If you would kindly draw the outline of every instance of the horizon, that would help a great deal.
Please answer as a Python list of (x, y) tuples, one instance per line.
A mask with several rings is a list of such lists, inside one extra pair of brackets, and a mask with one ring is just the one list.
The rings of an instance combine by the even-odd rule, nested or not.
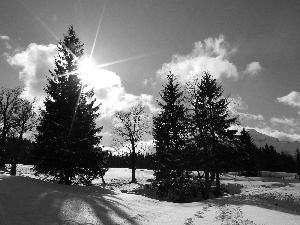
[[(159, 110), (156, 100), (170, 70), (177, 76), (179, 82), (183, 85), (190, 75), (200, 75), (205, 69), (222, 84), (225, 95), (229, 94), (235, 106), (230, 109), (241, 118), (241, 126), (278, 139), (282, 141), (300, 141), (300, 94), (299, 85), (300, 57), (299, 32), (300, 17), (299, 13), (300, 5), (299, 1), (217, 1), (192, 1), (188, 3), (181, 1), (154, 1), (148, 2), (132, 1), (60, 1), (42, 2), (35, 0), (29, 0), (25, 3), (20, 1), (3, 1), (0, 11), (0, 48), (1, 58), (0, 63), (1, 71), (0, 76), (2, 87), (14, 87), (22, 84), (26, 89), (25, 96), (43, 99), (45, 95), (43, 88), (46, 83), (46, 77), (50, 75), (48, 71), (54, 69), (54, 56), (57, 52), (58, 40), (62, 39), (69, 26), (73, 25), (78, 37), (84, 45), (86, 55), (100, 68), (94, 73), (99, 75), (93, 82), (97, 99), (102, 103), (101, 114), (96, 124), (104, 127), (101, 133), (103, 140), (100, 145), (110, 146), (110, 122), (115, 111), (125, 109), (140, 101), (144, 102), (150, 115), (154, 115)], [(150, 141), (152, 137), (148, 137), (145, 142)]]

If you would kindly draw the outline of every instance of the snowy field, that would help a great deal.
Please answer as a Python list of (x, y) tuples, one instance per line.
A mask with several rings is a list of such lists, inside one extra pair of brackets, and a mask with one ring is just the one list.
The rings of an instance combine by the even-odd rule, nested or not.
[(51, 224), (56, 225), (111, 224), (158, 225), (177, 224), (184, 225), (209, 224), (222, 225), (233, 224), (237, 225), (244, 224), (300, 225), (300, 180), (295, 180), (291, 174), (281, 174), (285, 179), (270, 177), (247, 178), (229, 174), (221, 178), (223, 185), (229, 192), (228, 196), (200, 202), (186, 203), (174, 203), (159, 199), (148, 189), (144, 187), (148, 179), (153, 179), (153, 172), (146, 170), (136, 170), (137, 184), (128, 184), (131, 177), (131, 169), (110, 169), (105, 176), (106, 186), (102, 185), (101, 179), (94, 181), (92, 187), (81, 187), (61, 185), (40, 180), (47, 178), (33, 176), (32, 166), (18, 165), (17, 176), (10, 176), (4, 171), (0, 171), (0, 225), (21, 225), (25, 224), (32, 225), (46, 225)]

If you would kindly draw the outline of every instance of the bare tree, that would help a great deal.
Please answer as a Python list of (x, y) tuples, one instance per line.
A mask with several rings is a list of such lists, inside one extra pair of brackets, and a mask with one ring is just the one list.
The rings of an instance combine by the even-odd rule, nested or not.
[(0, 153), (0, 167), (5, 167), (5, 159), (6, 151), (5, 146), (6, 140), (10, 130), (14, 124), (15, 122), (15, 117), (16, 113), (19, 109), (20, 101), (20, 96), (23, 91), (23, 88), (19, 87), (14, 87), (16, 88), (1, 88), (0, 91), (0, 124), (1, 132)]
[(14, 118), (14, 122), (9, 132), (10, 136), (16, 139), (16, 144), (14, 149), (13, 149), (11, 161), (12, 166), (11, 171), (11, 175), (16, 175), (16, 165), (18, 161), (19, 155), (21, 148), (22, 143), (24, 136), (27, 132), (31, 132), (36, 127), (38, 120), (38, 115), (34, 108), (34, 103), (35, 105), (36, 100), (32, 100), (32, 101), (24, 99), (20, 99), (19, 104), (18, 110), (15, 113)]
[(139, 141), (141, 141), (144, 135), (150, 132), (150, 128), (149, 119), (145, 111), (145, 106), (140, 103), (126, 110), (119, 111), (115, 113), (114, 118), (112, 129), (113, 137), (112, 142), (113, 140), (113, 145), (119, 148), (123, 147), (130, 146), (129, 149), (131, 157), (132, 177), (132, 183), (136, 182), (135, 174), (136, 166), (136, 148)]

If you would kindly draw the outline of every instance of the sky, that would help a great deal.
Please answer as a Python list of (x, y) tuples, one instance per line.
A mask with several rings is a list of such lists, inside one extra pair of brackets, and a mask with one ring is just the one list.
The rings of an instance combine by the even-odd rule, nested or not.
[(102, 133), (103, 137), (103, 145), (110, 145), (110, 123), (115, 111), (129, 108), (138, 101), (142, 101), (152, 115), (158, 112), (157, 99), (170, 70), (183, 86), (191, 75), (199, 75), (206, 70), (224, 87), (224, 93), (229, 96), (235, 104), (234, 113), (239, 114), (241, 126), (284, 140), (293, 141), (300, 141), (300, 42), (300, 2), (295, 0), (284, 1), (274, 0), (229, 0), (185, 0), (130, 0), (126, 1), (116, 0), (55, 0), (49, 1), (27, 0), (3, 0), (0, 4), (0, 75), (1, 87), (14, 87), (20, 84), (26, 88), (23, 96), (45, 98), (46, 77), (50, 75), (49, 70), (54, 70), (54, 57), (57, 53), (57, 44), (67, 32), (69, 26), (73, 25), (78, 37), (84, 45), (86, 56), (92, 58), (95, 64), (102, 65), (96, 78), (91, 78), (95, 89), (97, 99), (102, 102), (101, 115), (97, 123), (104, 126)]

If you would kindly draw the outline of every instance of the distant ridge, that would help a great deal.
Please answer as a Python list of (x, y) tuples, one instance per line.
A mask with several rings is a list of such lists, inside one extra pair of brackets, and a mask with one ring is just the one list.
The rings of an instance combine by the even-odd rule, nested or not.
[(253, 140), (257, 147), (264, 147), (266, 144), (271, 145), (279, 152), (283, 152), (281, 151), (287, 152), (293, 156), (295, 155), (295, 152), (297, 148), (300, 149), (300, 143), (296, 141), (292, 142), (286, 141), (280, 141), (279, 139), (260, 133), (254, 129), (247, 129), (247, 130), (252, 137)]

